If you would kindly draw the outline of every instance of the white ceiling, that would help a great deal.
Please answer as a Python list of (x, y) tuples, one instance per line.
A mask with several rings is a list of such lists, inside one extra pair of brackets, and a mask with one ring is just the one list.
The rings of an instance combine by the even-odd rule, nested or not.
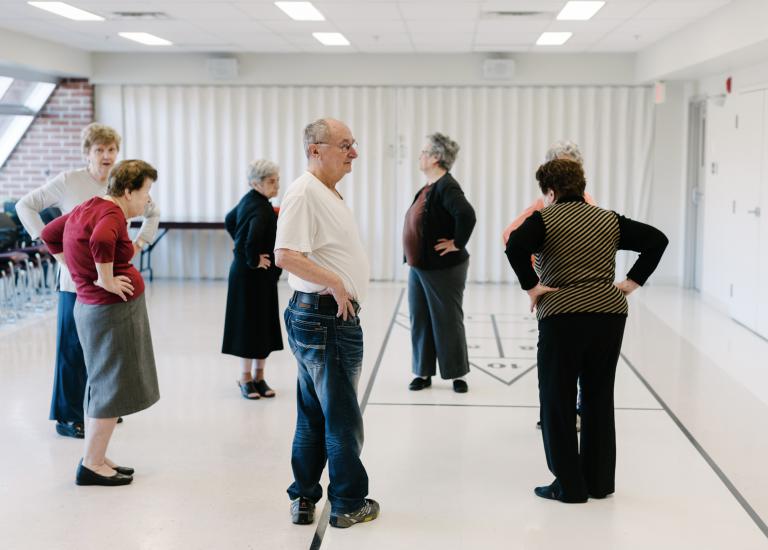
[[(412, 52), (619, 52), (638, 51), (734, 0), (610, 0), (591, 21), (557, 21), (556, 16), (567, 0), (316, 0), (312, 3), (327, 17), (323, 22), (299, 22), (291, 20), (269, 0), (156, 0), (152, 2), (120, 0), (68, 0), (71, 5), (102, 15), (107, 22), (74, 22), (29, 6), (25, 0), (0, 0), (0, 27), (89, 51), (120, 52), (172, 51), (227, 52), (407, 53)], [(116, 33), (124, 31), (149, 32), (174, 42), (174, 46), (163, 48), (143, 46), (118, 37)], [(542, 31), (570, 31), (575, 34), (566, 45), (559, 47), (536, 47), (535, 42)], [(351, 41), (351, 47), (324, 47), (312, 37), (312, 32), (340, 31)], [(114, 12), (163, 12), (169, 17), (165, 20), (120, 20)], [(544, 15), (529, 17), (494, 17), (487, 14), (492, 11), (528, 11), (542, 11)]]

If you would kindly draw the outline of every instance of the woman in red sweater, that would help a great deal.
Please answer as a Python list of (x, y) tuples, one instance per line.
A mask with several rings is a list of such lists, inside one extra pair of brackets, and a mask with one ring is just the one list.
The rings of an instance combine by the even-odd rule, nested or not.
[(76, 475), (77, 485), (126, 485), (132, 481), (133, 468), (118, 466), (106, 457), (107, 447), (118, 418), (146, 409), (160, 399), (150, 331), (144, 298), (144, 281), (131, 262), (135, 250), (127, 231), (127, 220), (142, 214), (149, 201), (149, 191), (157, 176), (156, 169), (141, 160), (126, 160), (117, 164), (110, 173), (106, 195), (88, 200), (46, 226), (41, 235), (53, 255), (69, 269), (77, 290), (74, 318), (84, 355), (88, 376), (85, 400), (85, 450)]

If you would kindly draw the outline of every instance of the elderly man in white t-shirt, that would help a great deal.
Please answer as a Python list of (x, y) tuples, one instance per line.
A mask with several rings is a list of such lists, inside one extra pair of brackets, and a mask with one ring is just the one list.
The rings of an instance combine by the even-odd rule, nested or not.
[(288, 281), (294, 293), (284, 314), (289, 343), (298, 363), (297, 422), (292, 451), (293, 482), (288, 490), (291, 501), (292, 522), (306, 525), (314, 521), (315, 504), (322, 498), (321, 476), (327, 459), (330, 479), (327, 496), (331, 504), (330, 525), (343, 528), (378, 517), (379, 504), (368, 498), (368, 477), (360, 458), (363, 441), (363, 424), (357, 394), (363, 355), (363, 335), (358, 314), (360, 302), (364, 300), (369, 278), (368, 260), (353, 214), (335, 187), (350, 170), (357, 155), (356, 143), (349, 128), (337, 119), (319, 119), (304, 129), (304, 147), (308, 160), (308, 170), (290, 185), (281, 204), (275, 247), (276, 264), (290, 273)]

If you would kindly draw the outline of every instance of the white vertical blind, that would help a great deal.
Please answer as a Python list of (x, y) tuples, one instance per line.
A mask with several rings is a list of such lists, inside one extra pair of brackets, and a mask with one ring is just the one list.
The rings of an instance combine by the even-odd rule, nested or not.
[[(339, 189), (353, 209), (370, 256), (372, 278), (382, 280), (403, 279), (401, 236), (403, 217), (424, 177), (418, 172), (417, 159), (427, 134), (437, 131), (447, 133), (462, 146), (453, 171), (478, 213), (478, 223), (468, 246), (471, 256), (470, 281), (512, 281), (514, 277), (502, 252), (501, 230), (538, 195), (534, 174), (551, 142), (570, 138), (583, 148), (589, 190), (602, 206), (642, 219), (647, 213), (651, 184), (653, 107), (651, 90), (639, 87), (300, 87), (212, 86), (124, 86), (123, 104), (114, 107), (123, 111), (125, 158), (143, 158), (157, 167), (161, 177), (152, 192), (166, 221), (220, 221), (246, 191), (245, 171), (249, 161), (266, 157), (280, 164), (283, 190), (304, 170), (306, 162), (301, 139), (304, 125), (326, 115), (346, 121), (360, 145), (360, 157)], [(174, 231), (159, 244), (152, 257), (158, 277), (226, 277), (231, 256), (231, 241), (223, 231)]]

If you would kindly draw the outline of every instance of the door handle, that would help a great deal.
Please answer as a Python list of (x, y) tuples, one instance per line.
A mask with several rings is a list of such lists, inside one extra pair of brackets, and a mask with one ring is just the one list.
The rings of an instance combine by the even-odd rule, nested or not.
[(749, 210), (748, 209), (747, 214), (752, 214), (756, 216), (756, 217), (760, 217), (761, 213), (761, 210), (759, 206), (757, 208), (756, 206), (753, 210)]

